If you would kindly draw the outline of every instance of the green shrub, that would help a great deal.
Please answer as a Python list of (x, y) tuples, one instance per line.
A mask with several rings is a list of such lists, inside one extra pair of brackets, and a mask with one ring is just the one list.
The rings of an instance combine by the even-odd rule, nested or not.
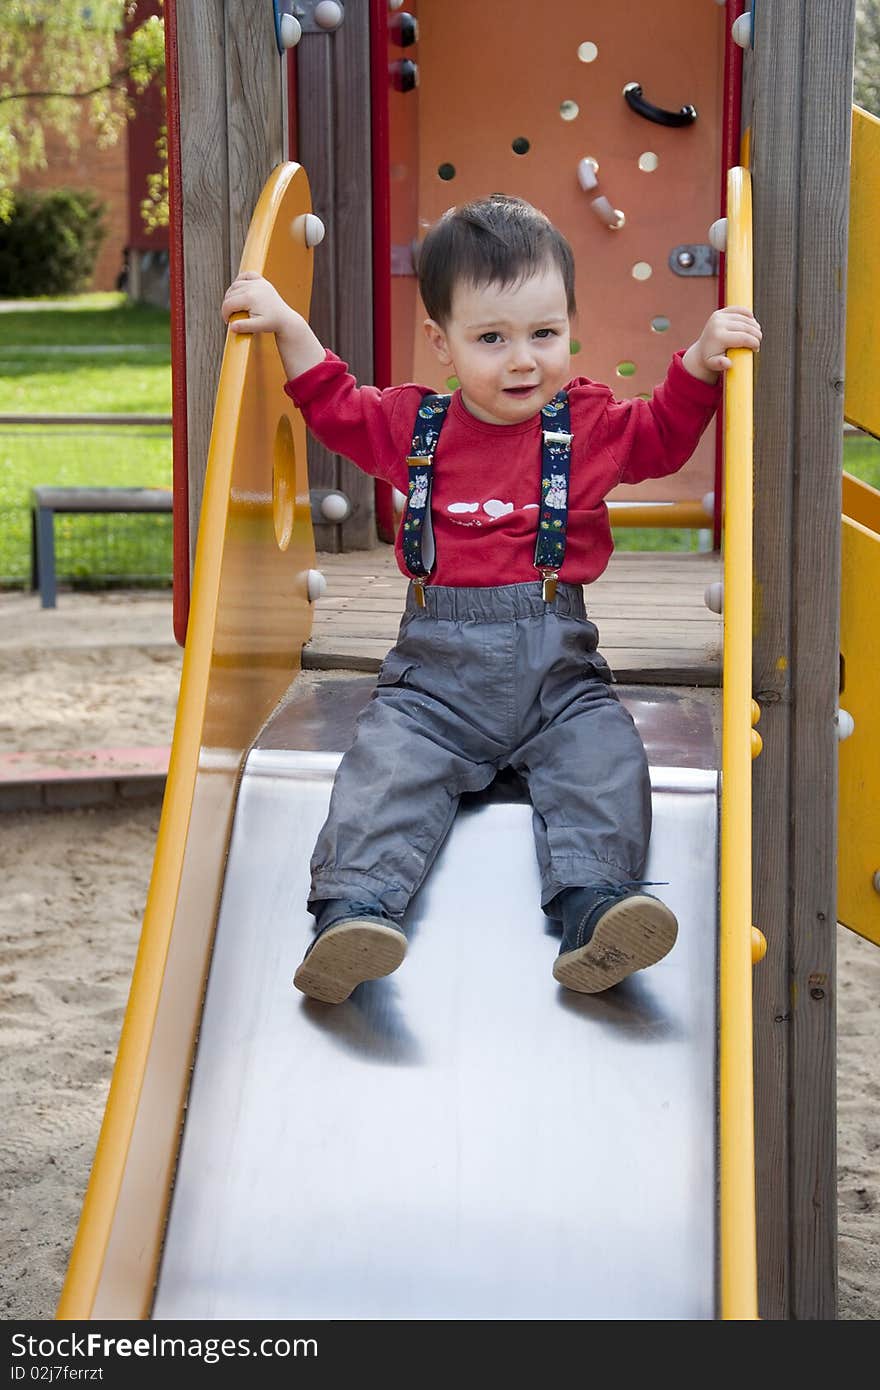
[(18, 298), (72, 293), (85, 287), (93, 273), (98, 252), (107, 230), (103, 222), (104, 205), (89, 192), (65, 189), (43, 192), (19, 191), (15, 193), (15, 205), (10, 222), (0, 224), (0, 298)]

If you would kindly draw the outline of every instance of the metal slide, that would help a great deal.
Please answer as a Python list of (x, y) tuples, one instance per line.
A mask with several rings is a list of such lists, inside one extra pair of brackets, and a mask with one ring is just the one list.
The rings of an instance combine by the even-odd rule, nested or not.
[[(314, 554), (304, 422), (283, 393), (281, 362), (267, 338), (229, 335), (221, 371), (195, 561), (192, 602), (170, 767), (141, 939), (105, 1115), (57, 1314), (60, 1319), (673, 1319), (756, 1317), (751, 1029), (750, 804), (750, 627), (748, 525), (725, 560), (724, 813), (719, 821), (721, 691), (641, 687), (619, 691), (636, 718), (652, 766), (654, 825), (647, 874), (680, 920), (679, 942), (661, 963), (599, 996), (572, 995), (551, 978), (559, 939), (540, 910), (530, 805), (511, 780), (464, 800), (453, 829), (407, 919), (411, 947), (403, 968), (332, 1008), (304, 998), (291, 985), (313, 923), (305, 908), (310, 853), (325, 814), (335, 769), (374, 683), (369, 676), (295, 677), (311, 627)], [(290, 302), (308, 310), (313, 252), (305, 235), (311, 202), (304, 170), (292, 163), (274, 170), (256, 209), (240, 266), (266, 274)], [(750, 507), (750, 412), (727, 382), (726, 445), (742, 498), (728, 497), (727, 522)], [(745, 262), (732, 241), (726, 266)]]
[(504, 782), (464, 801), (452, 832), (406, 919), (411, 951), (398, 973), (361, 986), (339, 1007), (318, 1005), (294, 991), (290, 980), (311, 933), (306, 906), (309, 855), (327, 808), (334, 771), (374, 680), (336, 678), (282, 708), (249, 755), (240, 787), (186, 1120), (152, 1316), (157, 1319), (703, 1319), (716, 1317), (716, 1191), (717, 692), (638, 688), (626, 702), (637, 719), (651, 759), (655, 817), (648, 872), (682, 924), (678, 942), (666, 960), (602, 996), (578, 996), (558, 986), (550, 974), (559, 941), (541, 910), (529, 805), (519, 787)]

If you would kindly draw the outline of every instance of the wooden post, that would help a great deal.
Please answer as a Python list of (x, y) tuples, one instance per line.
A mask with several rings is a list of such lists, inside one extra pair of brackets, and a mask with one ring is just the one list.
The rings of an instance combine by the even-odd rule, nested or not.
[(755, 448), (755, 693), (762, 710), (763, 753), (754, 766), (754, 921), (768, 939), (768, 955), (755, 971), (756, 1104), (760, 1307), (762, 1318), (825, 1319), (836, 1317), (836, 1076), (835, 1015), (837, 702), (839, 673), (840, 539), (844, 340), (854, 0), (765, 0), (755, 9), (756, 33), (746, 88), (752, 96), (752, 162), (755, 210), (755, 311), (765, 333), (757, 364)]
[[(304, 33), (297, 48), (298, 156), (309, 178), (314, 210), (324, 223), (327, 233), (315, 256), (311, 324), (321, 341), (346, 361), (359, 382), (373, 382), (372, 201), (370, 123), (370, 37), (368, 0), (349, 0), (342, 25), (332, 33)], [(340, 488), (353, 502), (353, 515), (341, 526), (316, 524), (315, 537), (318, 550), (334, 551), (373, 547), (377, 542), (373, 481), (347, 460), (331, 454), (309, 436), (309, 477), (313, 488)]]
[(254, 5), (241, 0), (203, 0), (197, 5), (179, 3), (176, 7), (184, 233), (184, 285), (187, 352), (187, 420), (191, 564), (194, 553), (218, 377), (226, 330), (219, 311), (223, 295), (237, 269), (251, 217), (266, 180), (282, 156), (281, 60), (276, 45), (271, 4)]

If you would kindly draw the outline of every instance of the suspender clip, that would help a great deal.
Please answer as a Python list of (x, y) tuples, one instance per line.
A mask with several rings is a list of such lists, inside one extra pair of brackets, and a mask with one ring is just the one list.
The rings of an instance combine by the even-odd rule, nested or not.
[(424, 580), (416, 577), (413, 581), (413, 591), (416, 604), (417, 607), (424, 609), (426, 605), (425, 598), (425, 587)]
[(558, 571), (554, 571), (543, 569), (541, 571), (543, 581), (542, 586), (542, 600), (546, 603), (551, 603), (555, 600), (557, 588), (558, 575)]

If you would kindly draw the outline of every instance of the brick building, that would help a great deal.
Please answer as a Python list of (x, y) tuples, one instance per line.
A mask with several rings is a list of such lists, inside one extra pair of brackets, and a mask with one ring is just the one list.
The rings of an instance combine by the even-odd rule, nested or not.
[[(131, 297), (167, 305), (168, 228), (147, 232), (141, 214), (141, 204), (147, 193), (147, 176), (161, 168), (156, 146), (165, 116), (159, 83), (154, 83), (142, 95), (134, 96), (135, 116), (115, 145), (105, 149), (98, 148), (89, 122), (84, 116), (78, 128), (78, 148), (73, 149), (51, 129), (45, 130), (46, 168), (22, 171), (19, 188), (45, 190), (67, 187), (91, 192), (105, 204), (105, 235), (90, 288), (99, 291), (115, 290), (125, 272), (125, 286)], [(159, 13), (159, 5), (142, 2), (138, 7), (138, 23), (150, 13)]]

